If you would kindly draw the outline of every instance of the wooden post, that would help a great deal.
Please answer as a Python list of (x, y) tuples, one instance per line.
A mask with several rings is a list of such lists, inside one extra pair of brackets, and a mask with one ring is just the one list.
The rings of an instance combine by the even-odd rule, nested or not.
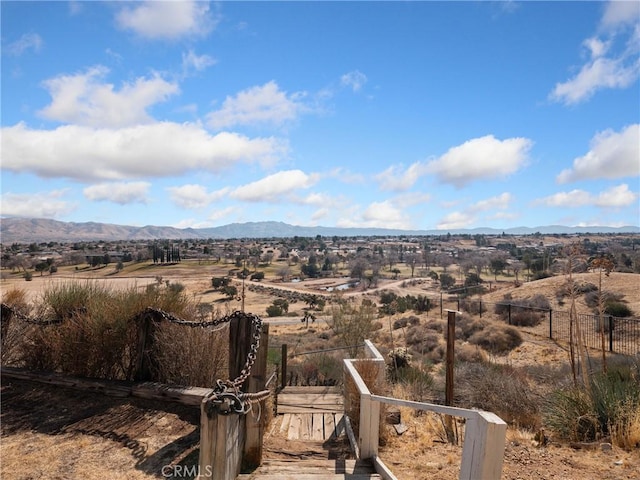
[(501, 479), (507, 425), (502, 419), (490, 412), (478, 411), (475, 418), (467, 419), (459, 479), (464, 480), (474, 480), (478, 479), (497, 480)]
[[(249, 472), (255, 470), (262, 462), (263, 442), (266, 414), (266, 400), (262, 400), (259, 404), (253, 404), (253, 410), (246, 416), (246, 435), (241, 468), (241, 472)], [(260, 342), (260, 346), (257, 353), (256, 360), (251, 371), (251, 375), (248, 380), (247, 392), (253, 393), (265, 390), (267, 367), (268, 338), (269, 324), (263, 324)]]
[(237, 414), (222, 415), (214, 411), (209, 415), (205, 397), (201, 405), (201, 423), (199, 465), (198, 472), (198, 480), (235, 480), (240, 470), (242, 451), (242, 446), (244, 442), (244, 428), (241, 416)]
[[(448, 310), (447, 327), (446, 360), (445, 396), (445, 405), (449, 406), (453, 405), (454, 389), (454, 366), (455, 326), (456, 312)], [(450, 415), (445, 415), (445, 428), (448, 441), (453, 444), (457, 443), (455, 433), (453, 427), (453, 419)]]
[(3, 348), (8, 331), (9, 325), (13, 312), (10, 307), (9, 307), (4, 304), (1, 305), (0, 326), (0, 341)]
[(136, 381), (148, 381), (152, 380), (152, 375), (153, 371), (157, 366), (157, 361), (153, 351), (155, 335), (155, 320), (150, 313), (146, 313), (138, 318), (138, 357), (136, 361), (136, 368), (133, 379)]
[[(244, 317), (234, 316), (230, 322), (229, 339), (229, 379), (233, 380), (239, 376), (245, 365), (252, 341), (253, 335), (253, 329), (248, 317)], [(246, 393), (246, 387), (248, 382), (248, 378), (239, 388)]]
[(360, 395), (360, 421), (358, 431), (361, 458), (366, 459), (371, 458), (378, 455), (379, 431), (380, 409), (380, 403), (371, 399), (371, 393), (366, 393)]
[(284, 389), (286, 387), (287, 379), (287, 344), (283, 344), (281, 347), (281, 389)]

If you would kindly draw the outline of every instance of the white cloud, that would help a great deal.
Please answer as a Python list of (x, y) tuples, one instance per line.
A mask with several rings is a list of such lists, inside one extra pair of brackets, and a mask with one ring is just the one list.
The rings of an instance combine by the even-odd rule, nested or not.
[(613, 187), (608, 190), (601, 192), (594, 200), (595, 206), (603, 208), (615, 208), (626, 207), (631, 205), (638, 201), (639, 195), (640, 194), (630, 191), (627, 184), (621, 184), (621, 185)]
[(87, 187), (82, 191), (86, 199), (93, 201), (107, 201), (123, 205), (134, 203), (147, 203), (147, 195), (151, 184), (147, 182), (110, 182), (108, 183), (103, 183)]
[(330, 210), (327, 208), (320, 208), (313, 213), (309, 219), (313, 222), (317, 222), (325, 218), (329, 218)]
[(427, 193), (413, 192), (409, 192), (397, 196), (393, 198), (393, 203), (401, 208), (408, 208), (412, 206), (429, 203), (432, 199), (431, 195)]
[(186, 75), (193, 71), (199, 72), (203, 71), (207, 68), (216, 64), (217, 60), (210, 56), (205, 54), (201, 55), (197, 55), (192, 49), (187, 52), (182, 54), (182, 66), (184, 74)]
[(33, 50), (36, 54), (41, 50), (43, 43), (42, 37), (35, 33), (27, 33), (29, 34), (24, 34), (17, 40), (7, 45), (3, 50), (8, 54), (14, 56), (19, 56), (29, 50)]
[(534, 201), (534, 204), (539, 204), (551, 207), (580, 207), (588, 205), (591, 203), (591, 195), (583, 190), (575, 189), (569, 192), (560, 192), (550, 196)]
[(551, 99), (568, 104), (574, 104), (589, 98), (598, 90), (605, 88), (626, 88), (638, 79), (640, 68), (638, 62), (625, 62), (625, 58), (609, 58), (599, 57), (583, 66), (578, 74), (566, 82), (557, 84), (551, 94)]
[(635, 124), (627, 127), (618, 133), (611, 130), (607, 130), (596, 134), (590, 143), (591, 149), (584, 156), (576, 158), (571, 169), (565, 169), (557, 176), (556, 181), (561, 184), (580, 180), (605, 178), (612, 179), (626, 177), (636, 177), (640, 175), (640, 124)]
[(384, 171), (376, 175), (375, 178), (378, 182), (382, 191), (405, 191), (410, 189), (422, 175), (426, 173), (426, 165), (420, 162), (415, 162), (404, 171), (402, 165), (395, 165), (391, 166)]
[(595, 195), (583, 190), (575, 189), (569, 192), (560, 192), (550, 196), (535, 200), (533, 205), (542, 205), (550, 207), (562, 207), (560, 208), (574, 207), (595, 206), (601, 208), (616, 208), (627, 207), (637, 202), (640, 194), (630, 191), (627, 184), (622, 184), (599, 193)]
[(9, 192), (1, 194), (0, 211), (2, 215), (37, 218), (57, 218), (68, 214), (76, 209), (76, 205), (70, 202), (63, 200), (62, 197), (67, 193), (65, 189), (48, 192), (40, 192), (25, 194), (17, 194)]
[(509, 192), (505, 192), (500, 195), (483, 200), (477, 202), (469, 207), (469, 211), (476, 212), (480, 211), (484, 211), (496, 209), (504, 209), (508, 208), (512, 200), (512, 196)]
[(357, 70), (355, 70), (342, 75), (340, 81), (342, 86), (350, 87), (354, 92), (359, 92), (367, 81), (367, 76), (361, 72)]
[(467, 212), (452, 212), (444, 217), (436, 226), (437, 229), (444, 230), (448, 230), (461, 229), (468, 228), (472, 226), (475, 220), (474, 216)]
[(300, 100), (305, 94), (297, 93), (290, 95), (280, 90), (276, 82), (271, 81), (261, 86), (255, 86), (240, 92), (234, 97), (227, 97), (219, 110), (212, 112), (207, 116), (208, 123), (212, 128), (219, 129), (237, 125), (254, 125), (263, 124), (279, 126), (296, 119), (300, 113), (304, 112), (306, 108)]
[(210, 13), (208, 2), (202, 2), (194, 0), (172, 1), (165, 1), (149, 0), (136, 4), (134, 8), (124, 7), (116, 14), (116, 22), (120, 28), (131, 30), (140, 36), (150, 39), (175, 39), (185, 36), (203, 36), (209, 33), (215, 26), (215, 22)]
[(370, 204), (362, 214), (362, 226), (379, 228), (400, 229), (407, 229), (411, 228), (411, 224), (408, 214), (395, 205), (389, 199), (381, 202), (374, 202)]
[(239, 200), (250, 202), (278, 202), (282, 200), (289, 194), (297, 190), (309, 188), (315, 184), (318, 179), (317, 175), (308, 175), (300, 170), (290, 170), (288, 171), (283, 171), (273, 174), (254, 182), (238, 187), (230, 193), (230, 197)]
[[(563, 103), (567, 105), (577, 104), (590, 98), (598, 91), (604, 89), (623, 89), (632, 85), (640, 76), (640, 9), (635, 1), (612, 1), (607, 3), (601, 22), (599, 35), (587, 39), (582, 43), (589, 53), (589, 60), (583, 64), (576, 75), (564, 82), (557, 83), (549, 96), (551, 100)], [(625, 44), (614, 48), (614, 43)]]
[(503, 140), (498, 140), (492, 135), (482, 137), (472, 139), (458, 146), (453, 147), (440, 157), (427, 163), (425, 172), (436, 174), (441, 181), (461, 187), (470, 182), (482, 179), (497, 178), (505, 177), (516, 172), (528, 163), (528, 153), (533, 143), (530, 139), (522, 138), (511, 138)]
[(636, 1), (625, 1), (616, 0), (607, 2), (601, 22), (602, 27), (611, 29), (615, 29), (625, 25), (637, 23), (640, 19), (640, 7)]
[(132, 83), (125, 83), (119, 91), (115, 91), (113, 84), (103, 83), (102, 80), (110, 71), (104, 66), (95, 66), (82, 73), (71, 75), (61, 75), (45, 81), (44, 85), (52, 97), (52, 103), (38, 113), (48, 119), (66, 123), (98, 127), (116, 127), (133, 125), (141, 123), (149, 123), (153, 120), (147, 113), (147, 108), (159, 102), (165, 101), (172, 95), (179, 93), (178, 84), (168, 82), (156, 75), (151, 78), (138, 78)]
[(175, 176), (190, 171), (203, 171), (219, 172), (230, 168), (238, 163), (259, 163), (264, 166), (272, 165), (288, 151), (287, 142), (273, 138), (248, 138), (239, 134), (223, 132), (213, 136), (196, 124), (179, 124), (165, 122), (118, 129), (99, 129), (77, 126), (63, 126), (53, 130), (31, 130), (24, 123), (2, 128), (2, 167), (13, 172), (29, 172), (45, 178), (65, 177), (83, 181)]
[(189, 184), (178, 187), (170, 187), (166, 189), (170, 192), (171, 199), (174, 203), (181, 207), (189, 209), (196, 209), (203, 208), (218, 200), (222, 199), (228, 192), (230, 188), (224, 188), (220, 190), (212, 192), (208, 192), (205, 186), (194, 184)]

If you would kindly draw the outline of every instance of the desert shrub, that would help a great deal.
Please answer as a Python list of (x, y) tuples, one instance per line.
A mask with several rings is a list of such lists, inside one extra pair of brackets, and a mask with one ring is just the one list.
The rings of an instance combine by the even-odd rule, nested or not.
[(406, 334), (406, 344), (410, 347), (412, 352), (418, 354), (424, 354), (433, 351), (440, 343), (441, 336), (429, 330), (422, 326), (417, 325), (409, 328)]
[(445, 331), (446, 329), (446, 322), (442, 320), (432, 319), (433, 320), (429, 320), (425, 323), (424, 324), (424, 328), (435, 331), (441, 333)]
[(537, 311), (519, 309), (515, 309), (511, 314), (511, 325), (522, 326), (527, 327), (531, 327), (539, 325), (542, 321), (544, 317)]
[(477, 319), (465, 314), (456, 316), (456, 339), (467, 340), (477, 332), (481, 331), (487, 326), (487, 322), (485, 320)]
[(479, 315), (487, 311), (486, 304), (484, 304), (479, 300), (474, 300), (467, 298), (461, 299), (460, 306), (461, 310), (472, 315)]
[(494, 312), (498, 315), (505, 321), (509, 321), (509, 315), (511, 315), (511, 324), (522, 326), (534, 326), (539, 324), (546, 316), (548, 311), (551, 307), (549, 300), (543, 295), (540, 294), (521, 299), (514, 299), (509, 295), (505, 295), (502, 302), (495, 305)]
[(488, 363), (458, 363), (456, 367), (456, 403), (460, 406), (467, 408), (477, 408), (495, 413), (508, 423), (526, 428), (538, 428), (540, 418), (538, 401), (536, 396), (529, 386), (526, 376), (511, 366)]
[(395, 330), (406, 327), (408, 323), (408, 319), (406, 317), (404, 318), (396, 319), (393, 323), (393, 330)]
[(544, 408), (544, 416), (545, 424), (555, 431), (562, 438), (575, 441), (592, 441), (610, 435), (613, 442), (620, 447), (631, 449), (640, 446), (640, 364), (616, 365), (607, 372), (592, 376), (590, 389), (573, 386), (559, 389), (552, 394)]
[(613, 292), (607, 291), (603, 291), (601, 296), (598, 291), (590, 291), (585, 294), (584, 299), (587, 306), (591, 308), (597, 308), (599, 304), (601, 298), (604, 303), (613, 302), (618, 302), (622, 301), (623, 295), (617, 294)]
[[(13, 356), (11, 364), (37, 370), (57, 371), (72, 375), (101, 378), (131, 380), (136, 372), (139, 355), (140, 314), (148, 307), (168, 312), (174, 316), (189, 321), (195, 321), (202, 317), (197, 303), (181, 289), (159, 283), (141, 291), (134, 287), (123, 290), (114, 290), (96, 282), (79, 283), (71, 282), (56, 285), (44, 291), (39, 302), (33, 306), (31, 315), (38, 320), (62, 320), (60, 324), (47, 326), (33, 325), (23, 326), (24, 330), (19, 349), (19, 354)], [(194, 330), (183, 327), (165, 335), (165, 321), (154, 321), (155, 331), (152, 354), (158, 360), (150, 365), (153, 380), (175, 383), (188, 381), (192, 385), (197, 377), (207, 382), (203, 386), (211, 386), (209, 366), (203, 367), (193, 363), (199, 358), (210, 358), (217, 355), (219, 349), (213, 352), (210, 340), (192, 337), (200, 333), (206, 337), (206, 333), (200, 329)], [(171, 356), (181, 354), (178, 359)], [(172, 324), (170, 328), (180, 328)]]
[(469, 339), (470, 343), (481, 347), (490, 353), (497, 355), (502, 355), (506, 354), (521, 344), (523, 340), (521, 335), (515, 327), (498, 325), (491, 325), (486, 328), (473, 334)]
[(430, 400), (433, 395), (434, 380), (432, 375), (427, 371), (421, 368), (408, 365), (396, 370), (392, 370), (392, 380), (397, 383), (402, 384), (409, 396), (409, 399), (415, 401), (423, 401)]
[(283, 315), (284, 313), (281, 307), (272, 304), (267, 307), (266, 312), (269, 318), (270, 317), (278, 317)]
[(633, 315), (633, 313), (629, 307), (625, 304), (621, 302), (613, 301), (608, 301), (605, 305), (604, 314), (611, 315), (615, 317), (629, 317)]
[(455, 360), (458, 362), (471, 362), (469, 363), (483, 362), (487, 361), (487, 356), (486, 352), (482, 349), (480, 347), (468, 344), (455, 345)]

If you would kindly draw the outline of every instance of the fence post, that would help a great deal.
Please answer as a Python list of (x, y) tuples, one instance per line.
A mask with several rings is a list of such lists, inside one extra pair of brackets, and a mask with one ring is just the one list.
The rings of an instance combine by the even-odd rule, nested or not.
[(511, 315), (511, 306), (512, 306), (509, 302), (508, 307), (508, 324), (510, 325), (512, 324)]
[(609, 351), (613, 353), (613, 339), (614, 321), (614, 317), (610, 315), (609, 316)]
[(136, 368), (134, 372), (134, 381), (148, 381), (152, 380), (152, 372), (157, 366), (157, 360), (153, 351), (155, 336), (155, 325), (156, 321), (152, 314), (148, 312), (138, 317), (138, 357), (136, 361)]
[(502, 470), (507, 425), (502, 419), (490, 412), (478, 411), (475, 417), (467, 420), (464, 441), (459, 479), (464, 480), (490, 479), (495, 480), (500, 479)]
[(3, 303), (1, 306), (0, 325), (1, 323), (0, 332), (1, 344), (3, 348), (8, 331), (9, 325), (13, 312), (11, 308), (7, 306)]
[(553, 339), (552, 320), (552, 309), (549, 309), (549, 338), (552, 339)]
[(479, 304), (479, 315), (481, 319), (482, 317), (483, 310), (482, 299), (480, 299)]
[[(456, 312), (449, 310), (447, 324), (446, 361), (445, 395), (445, 405), (450, 406), (453, 404), (454, 388), (454, 362), (455, 328)], [(447, 415), (445, 417), (445, 429), (449, 443), (454, 444), (456, 443), (455, 434), (453, 428), (453, 420), (451, 416)]]
[(358, 431), (361, 458), (367, 459), (378, 455), (379, 432), (380, 410), (380, 403), (371, 399), (371, 393), (361, 394), (360, 403), (360, 421)]
[[(257, 413), (249, 413), (246, 418), (246, 434), (245, 443), (242, 460), (241, 471), (246, 472), (255, 470), (262, 462), (263, 444), (262, 440), (265, 426), (265, 420), (266, 400), (263, 400), (253, 406)], [(251, 371), (251, 374), (248, 380), (247, 392), (252, 393), (263, 391), (266, 383), (268, 340), (269, 324), (263, 323), (259, 348), (256, 355), (256, 359)]]
[(197, 480), (235, 480), (240, 470), (242, 446), (244, 440), (244, 430), (242, 418), (237, 414), (233, 413), (228, 415), (219, 414), (218, 412), (207, 407), (207, 398), (204, 398), (201, 404), (201, 419), (200, 448), (198, 474)]
[(281, 347), (281, 389), (284, 389), (286, 387), (287, 379), (287, 344), (283, 344)]

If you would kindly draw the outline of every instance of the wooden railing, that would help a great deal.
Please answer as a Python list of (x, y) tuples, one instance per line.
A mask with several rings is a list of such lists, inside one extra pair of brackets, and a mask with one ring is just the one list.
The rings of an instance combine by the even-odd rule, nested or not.
[(359, 427), (357, 448), (361, 458), (372, 459), (377, 472), (386, 480), (395, 480), (394, 476), (378, 456), (380, 409), (382, 403), (465, 418), (465, 431), (459, 480), (472, 480), (481, 479), (485, 480), (500, 479), (502, 468), (506, 434), (506, 423), (494, 413), (399, 399), (373, 394), (356, 368), (357, 362), (371, 362), (379, 368), (378, 375), (384, 375), (385, 364), (384, 359), (371, 341), (365, 340), (365, 353), (368, 359), (344, 359), (345, 381), (350, 378), (357, 388), (360, 398)]

